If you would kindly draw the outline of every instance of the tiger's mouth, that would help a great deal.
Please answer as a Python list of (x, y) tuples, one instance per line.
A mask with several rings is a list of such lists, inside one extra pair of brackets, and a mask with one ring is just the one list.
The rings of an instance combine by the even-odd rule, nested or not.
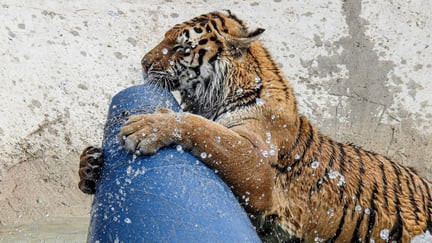
[(147, 83), (160, 87), (170, 92), (173, 91), (178, 90), (179, 86), (180, 86), (177, 78), (172, 75), (168, 74), (167, 72), (161, 71), (155, 71), (153, 70), (149, 72), (145, 72), (143, 69), (143, 74), (144, 82)]

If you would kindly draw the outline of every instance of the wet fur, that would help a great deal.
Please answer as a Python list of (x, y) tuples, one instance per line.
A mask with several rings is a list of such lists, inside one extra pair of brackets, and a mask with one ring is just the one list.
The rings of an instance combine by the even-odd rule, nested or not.
[(216, 12), (199, 16), (191, 20), (175, 26), (166, 33), (164, 40), (143, 57), (142, 64), (149, 81), (168, 89), (180, 91), (185, 113), (177, 113), (164, 109), (156, 113), (133, 116), (123, 128), (120, 136), (126, 149), (143, 154), (152, 154), (162, 147), (178, 143), (198, 157), (204, 152), (208, 155), (202, 161), (217, 171), (224, 181), (230, 186), (242, 205), (249, 212), (258, 232), (264, 241), (294, 241), (297, 237), (307, 242), (319, 241), (334, 242), (368, 242), (373, 239), (377, 242), (384, 242), (379, 233), (387, 229), (389, 234), (389, 241), (407, 242), (414, 236), (432, 229), (431, 212), (432, 208), (431, 183), (417, 175), (415, 171), (390, 160), (384, 156), (364, 150), (352, 144), (339, 143), (324, 135), (303, 116), (299, 115), (293, 90), (268, 52), (257, 39), (264, 30), (249, 31), (243, 22), (229, 12)]

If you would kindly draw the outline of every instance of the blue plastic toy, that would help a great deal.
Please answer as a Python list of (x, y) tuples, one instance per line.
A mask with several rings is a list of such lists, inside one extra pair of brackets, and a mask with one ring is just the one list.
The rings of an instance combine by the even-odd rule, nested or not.
[(117, 135), (124, 121), (129, 115), (142, 113), (151, 113), (160, 107), (166, 107), (178, 112), (180, 108), (171, 94), (160, 88), (149, 85), (139, 85), (124, 90), (117, 94), (112, 100), (104, 132), (103, 153), (105, 163), (102, 171), (101, 178), (96, 188), (96, 192), (92, 207), (88, 238), (88, 242), (243, 242), (260, 242), (258, 237), (247, 215), (230, 190), (216, 174), (190, 154), (174, 147), (166, 148), (149, 157), (136, 156), (124, 150), (118, 140)]

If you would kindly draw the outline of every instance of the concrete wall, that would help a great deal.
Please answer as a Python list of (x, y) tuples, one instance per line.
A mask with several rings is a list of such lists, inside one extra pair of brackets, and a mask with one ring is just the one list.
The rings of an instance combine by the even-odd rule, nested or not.
[(341, 141), (350, 141), (386, 155), (404, 164), (415, 167), (424, 176), (432, 179), (432, 142), (432, 21), (431, 17), (432, 7), (430, 0), (405, 1), (348, 0), (258, 1), (176, 1), (172, 0), (128, 1), (43, 0), (27, 1), (1, 0), (0, 5), (0, 188), (0, 225), (24, 223), (39, 218), (59, 216), (82, 216), (88, 214), (91, 197), (82, 195), (76, 187), (79, 152), (88, 144), (100, 144), (105, 116), (110, 98), (119, 90), (142, 81), (139, 61), (143, 54), (163, 38), (163, 34), (169, 27), (203, 13), (220, 9), (230, 9), (252, 26), (266, 28), (262, 40), (274, 55), (296, 91), (301, 111), (327, 134)]

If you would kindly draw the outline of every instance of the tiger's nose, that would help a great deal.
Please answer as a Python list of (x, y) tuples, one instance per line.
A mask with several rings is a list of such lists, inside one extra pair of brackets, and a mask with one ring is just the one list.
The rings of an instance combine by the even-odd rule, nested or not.
[(143, 72), (147, 74), (150, 68), (151, 68), (152, 62), (148, 60), (147, 55), (146, 55), (142, 58), (141, 63), (143, 70)]

